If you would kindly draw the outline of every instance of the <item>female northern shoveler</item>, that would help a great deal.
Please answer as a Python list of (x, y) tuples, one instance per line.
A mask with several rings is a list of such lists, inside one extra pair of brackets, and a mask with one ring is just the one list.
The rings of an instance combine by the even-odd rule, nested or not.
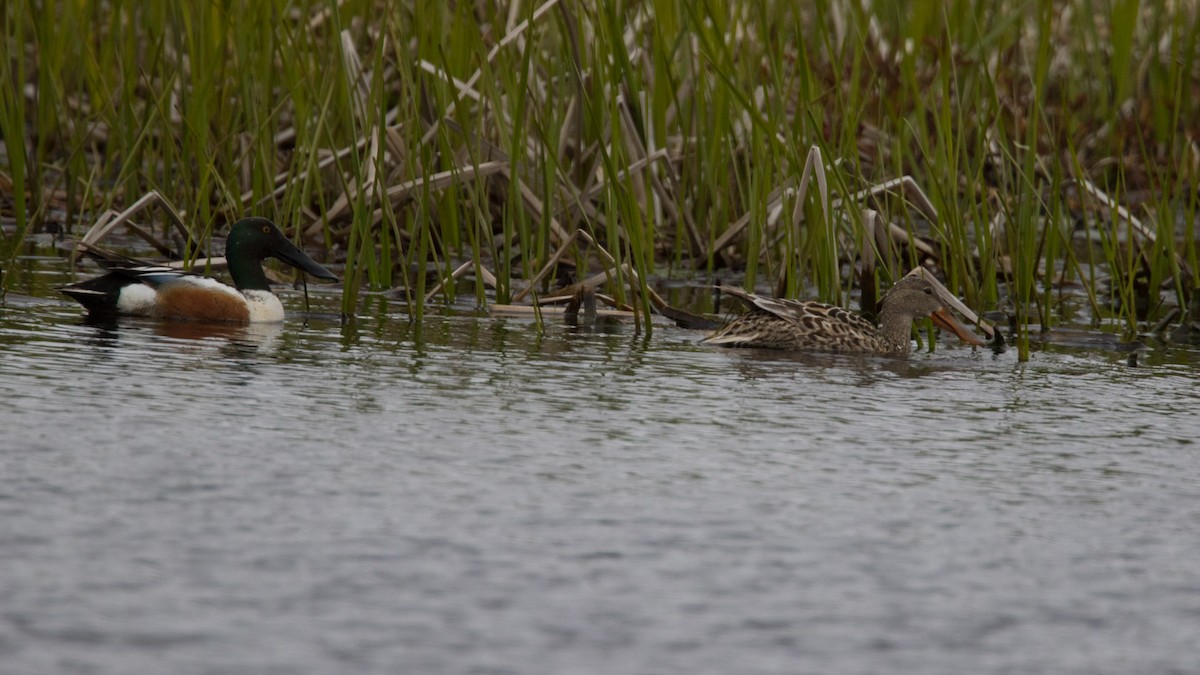
[(986, 344), (951, 315), (947, 308), (953, 308), (967, 316), (975, 315), (922, 268), (917, 268), (897, 282), (883, 298), (878, 327), (868, 320), (843, 308), (821, 303), (766, 298), (731, 287), (721, 289), (749, 305), (751, 311), (729, 322), (701, 342), (732, 347), (752, 347), (794, 350), (855, 352), (905, 355), (910, 351), (912, 323), (916, 317), (930, 317), (936, 325), (952, 332), (965, 342), (975, 345)]
[(261, 264), (266, 257), (273, 257), (319, 278), (337, 280), (336, 276), (312, 259), (286, 237), (271, 220), (256, 217), (244, 219), (233, 225), (227, 238), (225, 257), (236, 289), (211, 278), (168, 267), (154, 265), (94, 249), (85, 250), (108, 272), (102, 276), (60, 288), (61, 292), (80, 302), (91, 316), (108, 316), (120, 314), (191, 320), (246, 322), (275, 322), (284, 320), (283, 305), (272, 292)]

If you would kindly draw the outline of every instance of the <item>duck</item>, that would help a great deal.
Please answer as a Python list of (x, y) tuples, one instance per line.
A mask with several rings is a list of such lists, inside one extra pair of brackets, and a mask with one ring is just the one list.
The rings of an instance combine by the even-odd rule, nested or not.
[(247, 323), (278, 322), (284, 320), (284, 308), (272, 291), (261, 262), (272, 257), (321, 279), (338, 280), (334, 274), (316, 262), (285, 236), (276, 224), (267, 218), (249, 217), (238, 221), (231, 228), (226, 240), (225, 256), (233, 286), (203, 275), (129, 258), (89, 246), (81, 248), (107, 272), (103, 275), (59, 288), (60, 292), (78, 301), (92, 318), (128, 315), (166, 319)]
[(968, 344), (979, 346), (987, 344), (953, 316), (949, 310), (953, 309), (977, 321), (975, 314), (953, 295), (924, 268), (918, 267), (896, 282), (882, 300), (878, 325), (860, 315), (841, 307), (813, 301), (799, 301), (764, 297), (735, 287), (721, 286), (722, 290), (749, 307), (750, 311), (729, 321), (700, 342), (705, 344), (727, 347), (746, 347), (801, 351), (816, 351), (896, 355), (907, 355), (911, 349), (912, 324), (916, 318), (929, 317), (939, 327), (949, 331)]

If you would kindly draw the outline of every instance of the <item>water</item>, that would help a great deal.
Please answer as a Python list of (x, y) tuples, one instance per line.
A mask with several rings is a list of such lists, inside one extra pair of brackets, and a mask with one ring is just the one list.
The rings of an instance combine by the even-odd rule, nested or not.
[(335, 299), (320, 295), (306, 325), (294, 294), (285, 299), (293, 318), (277, 329), (214, 329), (129, 320), (108, 328), (82, 323), (78, 308), (47, 296), (10, 298), (0, 322), (0, 673), (965, 673), (1191, 673), (1200, 668), (1200, 574), (1197, 352), (1156, 346), (1133, 369), (1119, 353), (1096, 349), (1041, 349), (1026, 363), (953, 345), (905, 361), (727, 351), (697, 346), (698, 333), (664, 327), (645, 340), (628, 327), (595, 334), (512, 319), (433, 315), (418, 331), (398, 313), (344, 327), (327, 314)]

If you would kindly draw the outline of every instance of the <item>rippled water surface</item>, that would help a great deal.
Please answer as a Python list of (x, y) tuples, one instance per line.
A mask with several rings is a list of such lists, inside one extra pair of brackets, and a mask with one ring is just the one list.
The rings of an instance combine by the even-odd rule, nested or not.
[(433, 316), (417, 329), (397, 313), (344, 327), (324, 313), (304, 316), (290, 295), (291, 320), (276, 329), (212, 329), (134, 321), (106, 327), (85, 324), (77, 307), (49, 298), (9, 298), (0, 320), (0, 673), (1172, 673), (1196, 672), (1200, 661), (1200, 478), (1197, 355), (1182, 348), (1154, 347), (1132, 368), (1120, 354), (1098, 350), (1036, 351), (1028, 364), (950, 344), (907, 361), (723, 351), (696, 345), (698, 333), (663, 327), (646, 340), (627, 327), (595, 334), (512, 319)]

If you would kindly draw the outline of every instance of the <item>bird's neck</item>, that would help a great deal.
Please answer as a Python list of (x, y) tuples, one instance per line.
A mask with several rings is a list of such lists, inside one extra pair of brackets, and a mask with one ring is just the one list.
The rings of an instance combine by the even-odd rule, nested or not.
[(259, 290), (270, 291), (270, 285), (262, 266), (261, 261), (240, 251), (235, 247), (226, 249), (226, 259), (230, 275), (236, 288), (241, 291), (252, 290)]
[(907, 352), (910, 347), (913, 317), (894, 308), (890, 308), (885, 304), (879, 315), (878, 333), (891, 347), (893, 352)]

